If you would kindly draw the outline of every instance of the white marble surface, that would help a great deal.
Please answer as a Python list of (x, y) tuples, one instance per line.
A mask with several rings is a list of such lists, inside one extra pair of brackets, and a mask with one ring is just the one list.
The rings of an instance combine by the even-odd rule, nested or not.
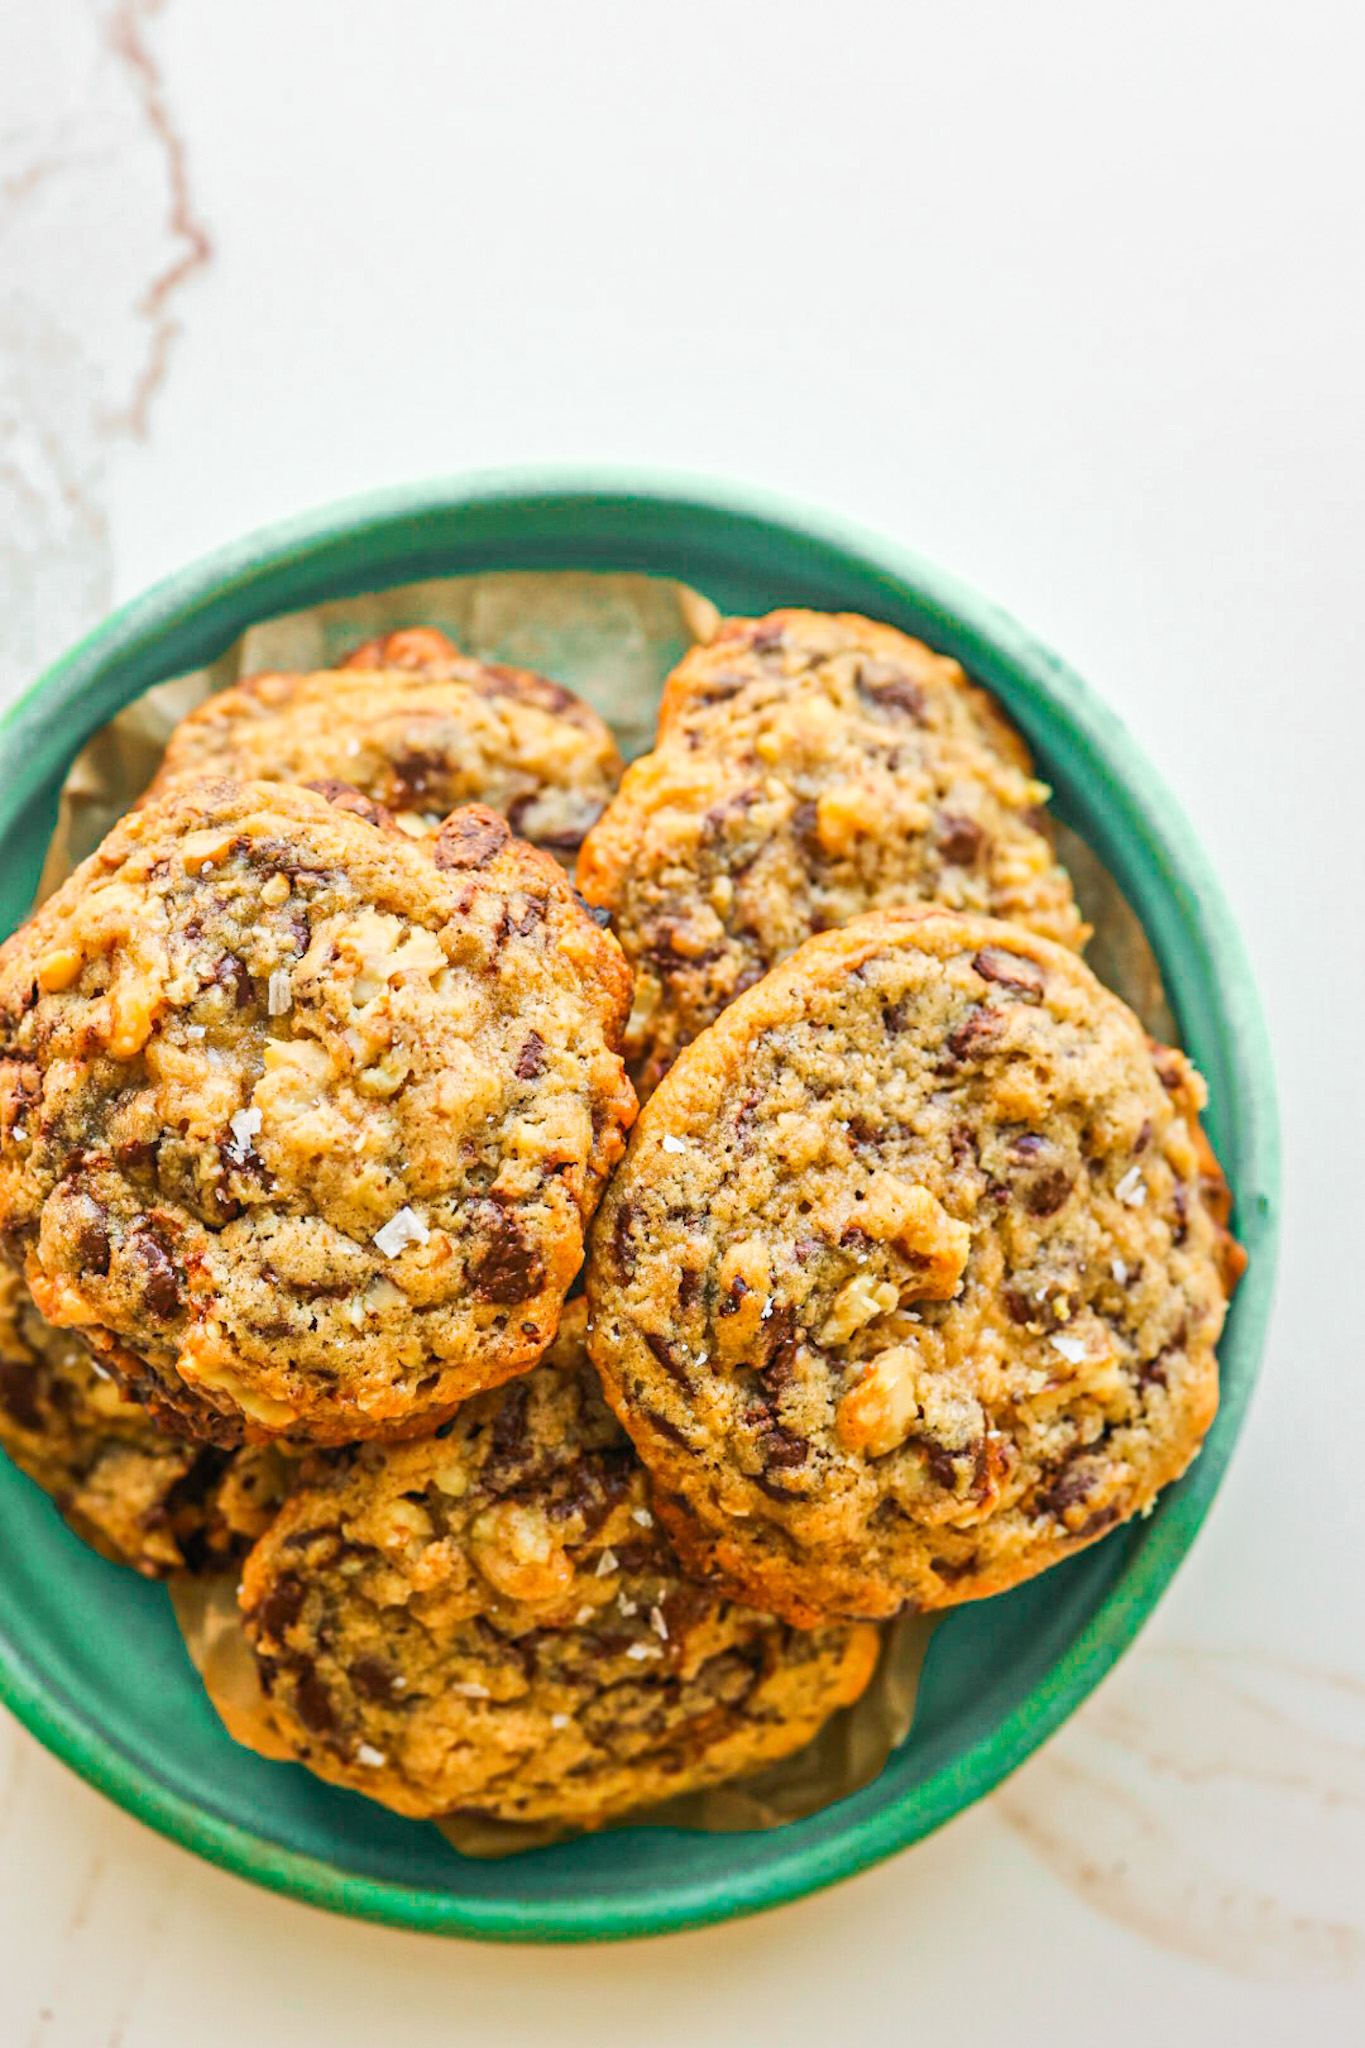
[(0, 688), (13, 690), (108, 606), (198, 551), (281, 514), (360, 487), (489, 462), (585, 459), (674, 463), (792, 490), (893, 532), (1001, 597), (1117, 704), (1193, 813), (1242, 918), (1273, 1022), (1287, 1131), (1285, 1256), (1266, 1372), (1237, 1461), (1193, 1557), (1136, 1651), (1058, 1738), (991, 1800), (915, 1851), (831, 1894), (732, 1928), (601, 1953), (479, 1951), (341, 1922), (253, 1891), (170, 1848), (82, 1787), (11, 1723), (0, 1726), (0, 2040), (29, 2048), (236, 2048), (241, 2044), (678, 2042), (989, 2035), (1054, 2047), (1152, 2037), (1351, 2043), (1365, 2036), (1365, 1518), (1353, 1281), (1361, 1260), (1360, 597), (1365, 407), (1358, 82), (1365, 41), (1355, 0), (1152, 0), (1142, 9), (982, 0), (937, 9), (894, 1), (508, 1), (498, 10), (415, 0), (0, 0)]

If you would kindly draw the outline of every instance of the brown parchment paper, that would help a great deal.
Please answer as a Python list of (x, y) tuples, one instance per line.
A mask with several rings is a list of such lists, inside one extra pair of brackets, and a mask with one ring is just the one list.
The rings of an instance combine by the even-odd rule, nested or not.
[[(362, 638), (404, 626), (438, 626), (470, 654), (538, 670), (578, 691), (609, 721), (627, 759), (651, 744), (663, 680), (689, 645), (711, 638), (719, 615), (706, 597), (678, 582), (630, 574), (496, 572), (416, 583), (369, 596), (335, 601), (253, 626), (210, 667), (156, 686), (119, 713), (77, 756), (68, 775), (37, 898), (41, 902), (100, 841), (153, 778), (174, 723), (216, 691), (260, 670), (313, 670), (336, 666)], [(918, 1684), (935, 1617), (906, 1617), (884, 1626), (882, 1654), (868, 1691), (800, 1752), (754, 1777), (642, 1811), (629, 1824), (730, 1831), (773, 1828), (813, 1813), (869, 1783), (911, 1732)], [(233, 1739), (269, 1758), (285, 1758), (241, 1623), (232, 1576), (173, 1583), (170, 1595), (186, 1648), (225, 1727)], [(1130, 1004), (1153, 1035), (1174, 1043), (1174, 1028), (1154, 955), (1137, 918), (1112, 877), (1076, 833), (1058, 825), (1058, 848), (1095, 935), (1086, 954), (1094, 970)], [(459, 1852), (493, 1858), (562, 1839), (564, 1830), (463, 1818), (436, 1823)]]

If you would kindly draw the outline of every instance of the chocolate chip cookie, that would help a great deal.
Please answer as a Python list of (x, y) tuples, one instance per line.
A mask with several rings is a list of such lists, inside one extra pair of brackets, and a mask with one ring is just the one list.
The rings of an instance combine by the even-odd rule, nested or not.
[(938, 910), (876, 912), (804, 945), (685, 1051), (648, 1104), (595, 1227), (587, 1277), (593, 1361), (654, 1479), (657, 1503), (689, 1568), (794, 1621), (944, 1607), (1011, 1587), (1145, 1509), (1196, 1453), (1218, 1406), (1216, 1343), (1241, 1256), (1226, 1232), (1228, 1194), (1198, 1126), (1203, 1084), (1179, 1052), (1151, 1047), (1134, 1015), (1071, 952), (1019, 927)]
[(298, 783), (345, 781), (387, 808), (404, 828), (417, 835), (429, 832), (457, 806), (480, 801), (507, 818), (516, 833), (571, 865), (585, 832), (596, 821), (619, 783), (623, 764), (608, 727), (584, 702), (542, 676), (465, 657), (442, 633), (421, 629), (391, 635), (358, 648), (339, 672), (258, 675), (214, 696), (177, 726), (151, 793), (154, 797), (178, 781), (206, 777)]
[(291, 1499), (244, 1567), (241, 1604), (278, 1735), (313, 1772), (415, 1818), (464, 1811), (515, 1821), (550, 1819), (590, 1829), (642, 1805), (744, 1773), (797, 1749), (867, 1684), (877, 1657), (876, 1631), (854, 1624), (798, 1632), (684, 1580), (649, 1506), (645, 1475), (604, 1403), (583, 1354), (581, 1301), (571, 1304), (551, 1358), (515, 1384), (471, 1401), (437, 1438), (333, 1454), (329, 1470)]
[(184, 1571), (213, 1571), (231, 1564), (262, 1534), (283, 1500), (295, 1462), (275, 1447), (227, 1452), (167, 1435), (96, 1364), (72, 1332), (53, 1329), (42, 1320), (22, 1279), (0, 1266), (0, 1445), (18, 1467), (48, 1493), (75, 1532), (99, 1553), (152, 1579)]
[(431, 843), (413, 841), (357, 793), (221, 782), (186, 785), (131, 815), (0, 953), (0, 1241), (50, 1323), (73, 1327), (159, 1416), (221, 1443), (289, 1436), (320, 1443), (433, 1427), (466, 1395), (533, 1365), (553, 1337), (564, 1296), (581, 1262), (585, 1227), (635, 1108), (617, 1049), (630, 981), (617, 944), (584, 912), (559, 867), (479, 806), (456, 811)]
[(1078, 950), (1087, 934), (1039, 809), (1048, 793), (1030, 774), (1027, 750), (998, 707), (951, 662), (895, 630), (855, 616), (783, 611), (762, 619), (727, 621), (712, 642), (689, 652), (666, 686), (656, 750), (635, 763), (582, 850), (577, 877), (587, 900), (607, 910), (638, 979), (626, 1050), (642, 1096), (656, 1084), (682, 1046), (804, 939), (873, 909), (919, 900), (1006, 917)]

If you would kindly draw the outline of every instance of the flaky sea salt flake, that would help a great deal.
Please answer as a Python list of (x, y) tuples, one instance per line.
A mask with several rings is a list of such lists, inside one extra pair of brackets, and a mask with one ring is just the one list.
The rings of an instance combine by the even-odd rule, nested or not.
[(1053, 1335), (1050, 1340), (1053, 1347), (1069, 1364), (1078, 1365), (1083, 1361), (1086, 1351), (1084, 1340), (1078, 1337)]
[(362, 1743), (357, 1747), (356, 1758), (359, 1763), (369, 1768), (380, 1768), (388, 1762), (385, 1753), (367, 1743)]
[(254, 1138), (261, 1131), (263, 1118), (260, 1108), (254, 1105), (234, 1112), (229, 1120), (232, 1137), (232, 1148), (239, 1158), (245, 1159), (251, 1152)]
[(427, 1227), (406, 1203), (395, 1214), (373, 1237), (374, 1244), (387, 1258), (395, 1258), (409, 1245), (424, 1245), (429, 1241), (430, 1233)]
[(686, 1143), (671, 1134), (666, 1134), (662, 1140), (662, 1148), (665, 1153), (680, 1155), (685, 1153), (688, 1149)]
[(267, 986), (267, 1009), (270, 1017), (286, 1014), (292, 1007), (292, 984), (289, 972), (282, 967), (271, 972)]
[(1128, 1206), (1138, 1208), (1144, 1205), (1147, 1195), (1147, 1189), (1140, 1167), (1134, 1164), (1122, 1177), (1116, 1185), (1115, 1193), (1118, 1200)]

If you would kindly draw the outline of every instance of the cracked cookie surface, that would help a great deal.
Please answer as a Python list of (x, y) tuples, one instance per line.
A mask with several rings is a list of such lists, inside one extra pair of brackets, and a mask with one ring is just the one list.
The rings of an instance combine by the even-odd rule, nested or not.
[(433, 1426), (468, 1394), (531, 1366), (545, 1350), (582, 1255), (584, 1229), (635, 1108), (617, 1049), (630, 979), (616, 943), (589, 919), (554, 861), (512, 837), (504, 820), (477, 806), (455, 812), (432, 843), (416, 843), (354, 793), (223, 782), (190, 785), (131, 815), (0, 953), (0, 1239), (50, 1323), (73, 1326), (159, 1417), (224, 1443), (284, 1436), (325, 1443)]
[(262, 673), (215, 695), (176, 727), (150, 795), (157, 796), (178, 781), (208, 777), (295, 783), (345, 781), (388, 809), (406, 830), (421, 836), (459, 806), (480, 801), (507, 818), (515, 833), (571, 865), (583, 838), (618, 786), (623, 764), (609, 729), (593, 710), (565, 688), (531, 672), (482, 662), (462, 654), (442, 632), (418, 628), (364, 643), (338, 671), (308, 674)]
[(1226, 1233), (1227, 1191), (1198, 1124), (1203, 1085), (1182, 1054), (1157, 1046), (1075, 955), (1017, 927), (935, 911), (877, 912), (806, 944), (684, 1052), (645, 1110), (595, 1226), (587, 1276), (594, 1363), (654, 1479), (657, 1503), (686, 1563), (758, 1605), (797, 1619), (940, 1607), (1009, 1588), (1144, 1509), (1194, 1456), (1218, 1406), (1216, 1343), (1241, 1256)]
[(469, 1402), (439, 1438), (333, 1454), (329, 1469), (292, 1498), (246, 1563), (240, 1600), (277, 1734), (313, 1772), (416, 1818), (464, 1810), (513, 1821), (549, 1819), (591, 1828), (634, 1808), (755, 1769), (802, 1746), (834, 1711), (860, 1695), (878, 1656), (876, 1631), (855, 1624), (796, 1631), (684, 1579), (649, 1507), (645, 1475), (600, 1393), (583, 1351), (583, 1302), (571, 1303), (550, 1358), (515, 1384)]
[(263, 1532), (284, 1498), (295, 1461), (274, 1446), (228, 1452), (168, 1435), (99, 1368), (72, 1331), (53, 1329), (42, 1320), (22, 1279), (7, 1267), (0, 1267), (0, 1445), (14, 1463), (48, 1494), (75, 1532), (97, 1552), (148, 1577), (222, 1569), (240, 1557)]
[(1039, 811), (1048, 791), (1030, 773), (1027, 750), (998, 707), (951, 662), (894, 629), (856, 616), (783, 611), (758, 620), (726, 620), (714, 640), (688, 653), (665, 687), (655, 751), (636, 762), (582, 850), (577, 877), (587, 900), (607, 910), (638, 979), (626, 1050), (643, 1096), (657, 1083), (677, 1053), (730, 1002), (809, 936), (873, 909), (922, 900), (1011, 919), (1078, 949), (1087, 934)]

